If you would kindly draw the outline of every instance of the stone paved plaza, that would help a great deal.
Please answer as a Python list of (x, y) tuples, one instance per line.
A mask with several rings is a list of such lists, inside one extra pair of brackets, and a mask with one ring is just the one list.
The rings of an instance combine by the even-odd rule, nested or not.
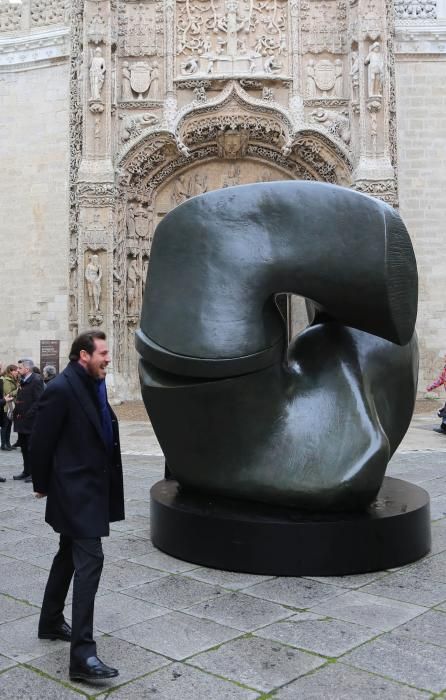
[(446, 697), (446, 437), (431, 431), (437, 423), (434, 406), (431, 415), (417, 415), (388, 472), (423, 486), (432, 495), (433, 551), (423, 560), (398, 570), (334, 578), (282, 578), (231, 573), (203, 568), (165, 555), (154, 548), (150, 541), (148, 491), (151, 485), (163, 475), (163, 458), (148, 423), (123, 421), (121, 426), (125, 473), (127, 520), (113, 525), (111, 537), (104, 540), (105, 566), (96, 603), (95, 622), (99, 656), (121, 670), (118, 678), (96, 687), (68, 681), (68, 645), (62, 642), (40, 641), (36, 636), (39, 608), (57, 537), (43, 521), (44, 503), (33, 498), (31, 486), (9, 478), (21, 468), (19, 451), (1, 453), (0, 472), (8, 481), (0, 486), (0, 699), (75, 700), (80, 697), (109, 697), (113, 700), (156, 698), (164, 700), (332, 699), (339, 700), (417, 700)]

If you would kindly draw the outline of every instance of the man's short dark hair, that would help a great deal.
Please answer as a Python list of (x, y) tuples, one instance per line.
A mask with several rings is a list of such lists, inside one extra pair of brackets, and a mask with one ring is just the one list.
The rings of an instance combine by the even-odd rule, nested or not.
[(78, 335), (74, 340), (72, 344), (69, 356), (70, 361), (79, 361), (81, 350), (85, 350), (89, 355), (93, 354), (95, 347), (95, 340), (106, 340), (106, 335), (103, 331), (97, 330), (88, 330)]

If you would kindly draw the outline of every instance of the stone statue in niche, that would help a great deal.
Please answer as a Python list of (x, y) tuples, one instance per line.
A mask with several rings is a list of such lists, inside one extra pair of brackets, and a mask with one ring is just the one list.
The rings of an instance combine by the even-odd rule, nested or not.
[(352, 99), (357, 101), (359, 93), (359, 56), (358, 51), (354, 50), (351, 54), (351, 67), (350, 74), (352, 90)]
[(341, 98), (343, 97), (343, 64), (341, 59), (335, 59), (335, 81), (334, 92), (336, 97)]
[(144, 293), (147, 277), (149, 261), (149, 257), (144, 255), (142, 263), (142, 293)]
[(368, 87), (368, 97), (376, 97), (382, 95), (382, 89), (384, 73), (384, 68), (383, 57), (381, 51), (381, 42), (375, 41), (370, 47), (369, 53), (364, 60), (364, 64), (368, 67), (368, 79), (367, 83)]
[(102, 51), (100, 47), (97, 47), (92, 54), (90, 64), (89, 74), (90, 80), (90, 96), (92, 100), (101, 100), (101, 91), (104, 83), (106, 68), (104, 59), (102, 55)]
[(317, 95), (317, 91), (315, 79), (315, 61), (312, 59), (310, 59), (307, 64), (306, 69), (306, 95), (308, 99), (314, 99)]
[(93, 253), (90, 257), (85, 270), (85, 276), (90, 308), (90, 314), (95, 314), (100, 311), (101, 286), (102, 274), (102, 268), (99, 261), (99, 256)]
[(135, 210), (135, 205), (132, 202), (128, 204), (127, 209), (126, 224), (128, 239), (132, 239), (136, 238)]
[(124, 61), (122, 65), (121, 80), (121, 100), (126, 101), (133, 100), (133, 95), (131, 87), (131, 75), (128, 61)]
[(159, 79), (160, 75), (159, 68), (159, 64), (156, 60), (151, 64), (150, 71), (150, 83), (148, 92), (147, 99), (154, 100), (159, 100), (160, 96), (159, 91)]
[(138, 267), (138, 260), (133, 256), (129, 261), (127, 271), (127, 311), (129, 316), (133, 316), (137, 315), (139, 311), (138, 306), (138, 287), (141, 276)]

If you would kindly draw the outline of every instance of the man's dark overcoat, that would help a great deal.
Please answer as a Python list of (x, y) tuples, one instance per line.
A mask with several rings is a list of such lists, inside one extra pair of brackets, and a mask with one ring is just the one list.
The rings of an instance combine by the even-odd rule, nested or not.
[(66, 369), (48, 385), (40, 401), (31, 440), (30, 454), (34, 491), (47, 494), (46, 514), (45, 519), (57, 532), (75, 538), (89, 538), (109, 535), (109, 522), (124, 519), (123, 477), (120, 451), (118, 422), (110, 406), (114, 439), (113, 453), (106, 447), (94, 391), (90, 391), (87, 381), (93, 383), (91, 379), (82, 377), (83, 369), (70, 362)]
[(37, 410), (39, 400), (44, 390), (44, 384), (41, 377), (38, 373), (31, 372), (26, 381), (20, 384), (15, 401), (15, 407), (13, 416), (14, 420), (14, 428), (15, 432), (25, 434), (31, 434)]

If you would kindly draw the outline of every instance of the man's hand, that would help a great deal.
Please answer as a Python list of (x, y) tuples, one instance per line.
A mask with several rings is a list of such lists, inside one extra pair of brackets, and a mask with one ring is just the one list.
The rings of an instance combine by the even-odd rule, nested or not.
[(48, 495), (46, 493), (34, 492), (34, 497), (37, 498), (44, 498)]

